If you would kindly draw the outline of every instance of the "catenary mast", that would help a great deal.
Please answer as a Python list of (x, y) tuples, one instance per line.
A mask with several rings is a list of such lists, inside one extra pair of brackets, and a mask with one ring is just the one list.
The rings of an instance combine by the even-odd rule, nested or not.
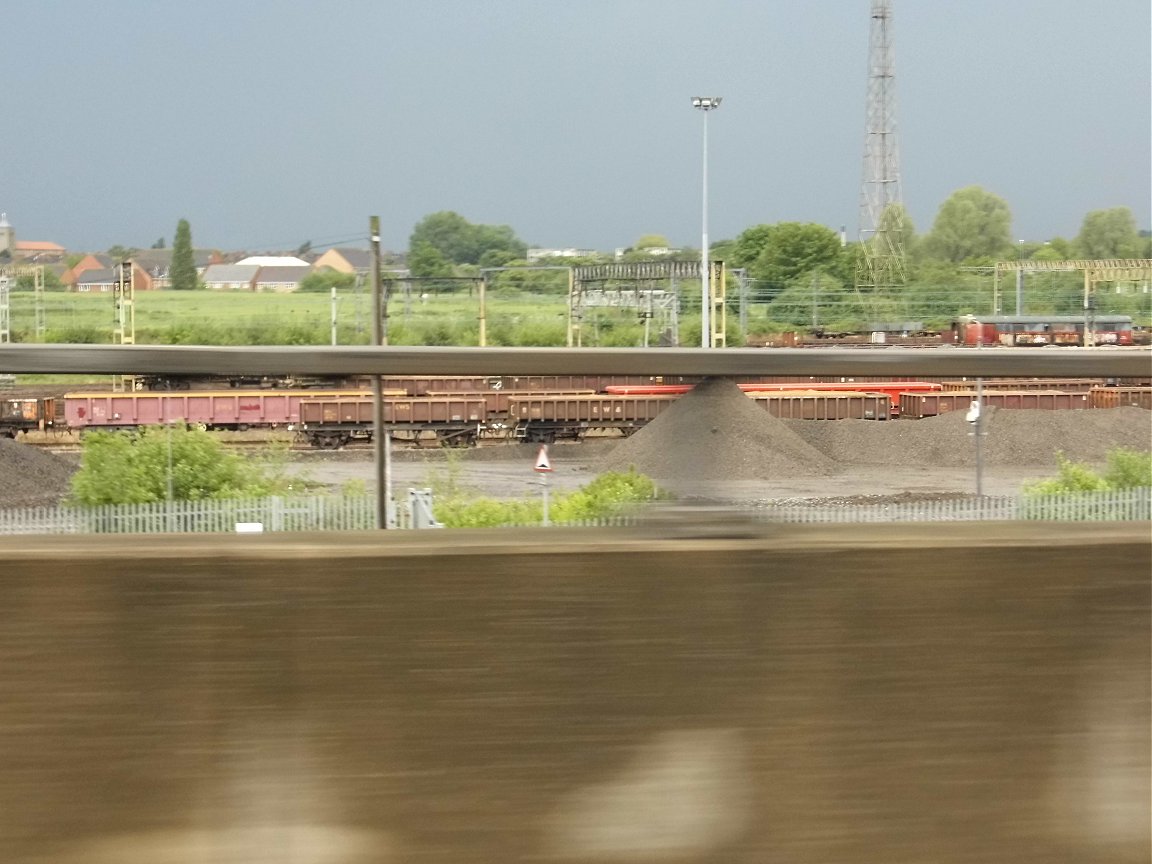
[(881, 295), (904, 287), (907, 282), (904, 212), (901, 190), (899, 149), (896, 132), (896, 103), (894, 58), (892, 28), (892, 0), (872, 0), (869, 48), (869, 66), (860, 221), (860, 242), (856, 270), (856, 287), (858, 291)]

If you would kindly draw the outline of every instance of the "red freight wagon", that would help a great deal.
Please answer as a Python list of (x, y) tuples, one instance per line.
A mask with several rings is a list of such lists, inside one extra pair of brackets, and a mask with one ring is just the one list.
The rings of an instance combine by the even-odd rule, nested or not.
[(207, 429), (244, 429), (256, 427), (289, 427), (298, 424), (300, 401), (321, 396), (363, 396), (362, 391), (259, 391), (227, 390), (223, 391), (191, 391), (123, 393), (72, 393), (65, 396), (65, 419), (69, 428), (131, 429), (140, 426), (165, 424), (176, 422)]

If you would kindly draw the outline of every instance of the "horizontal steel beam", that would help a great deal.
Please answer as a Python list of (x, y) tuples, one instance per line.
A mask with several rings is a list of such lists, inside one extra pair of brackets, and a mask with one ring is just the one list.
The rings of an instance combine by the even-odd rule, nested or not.
[(913, 376), (966, 377), (984, 376), (1137, 377), (1152, 373), (1152, 351), (1141, 348), (944, 348), (936, 349), (864, 348), (782, 349), (614, 349), (411, 347), (260, 347), (54, 345), (0, 344), (0, 373), (218, 375), (367, 375), (538, 375), (557, 374)]

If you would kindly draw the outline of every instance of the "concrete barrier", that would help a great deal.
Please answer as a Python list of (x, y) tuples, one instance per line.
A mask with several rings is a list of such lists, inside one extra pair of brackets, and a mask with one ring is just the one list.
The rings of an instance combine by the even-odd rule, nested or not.
[(986, 524), (693, 530), (666, 523), (644, 531), (559, 531), (277, 536), (2, 538), (0, 548), (0, 857), (7, 864), (184, 864), (188, 862), (768, 862), (1147, 862), (1149, 858), (1150, 526)]

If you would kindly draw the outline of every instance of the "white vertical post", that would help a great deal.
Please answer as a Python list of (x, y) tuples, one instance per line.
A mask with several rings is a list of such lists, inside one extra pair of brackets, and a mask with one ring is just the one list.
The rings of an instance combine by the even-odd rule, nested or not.
[(704, 349), (711, 347), (711, 307), (708, 216), (708, 110), (705, 109), (703, 127), (702, 210), (701, 286), (702, 299), (701, 314), (701, 324), (702, 330), (701, 345)]
[(711, 295), (709, 250), (708, 211), (708, 113), (719, 107), (723, 97), (692, 97), (692, 106), (704, 112), (703, 133), (702, 196), (702, 233), (701, 266), (701, 347), (708, 348), (712, 346)]

